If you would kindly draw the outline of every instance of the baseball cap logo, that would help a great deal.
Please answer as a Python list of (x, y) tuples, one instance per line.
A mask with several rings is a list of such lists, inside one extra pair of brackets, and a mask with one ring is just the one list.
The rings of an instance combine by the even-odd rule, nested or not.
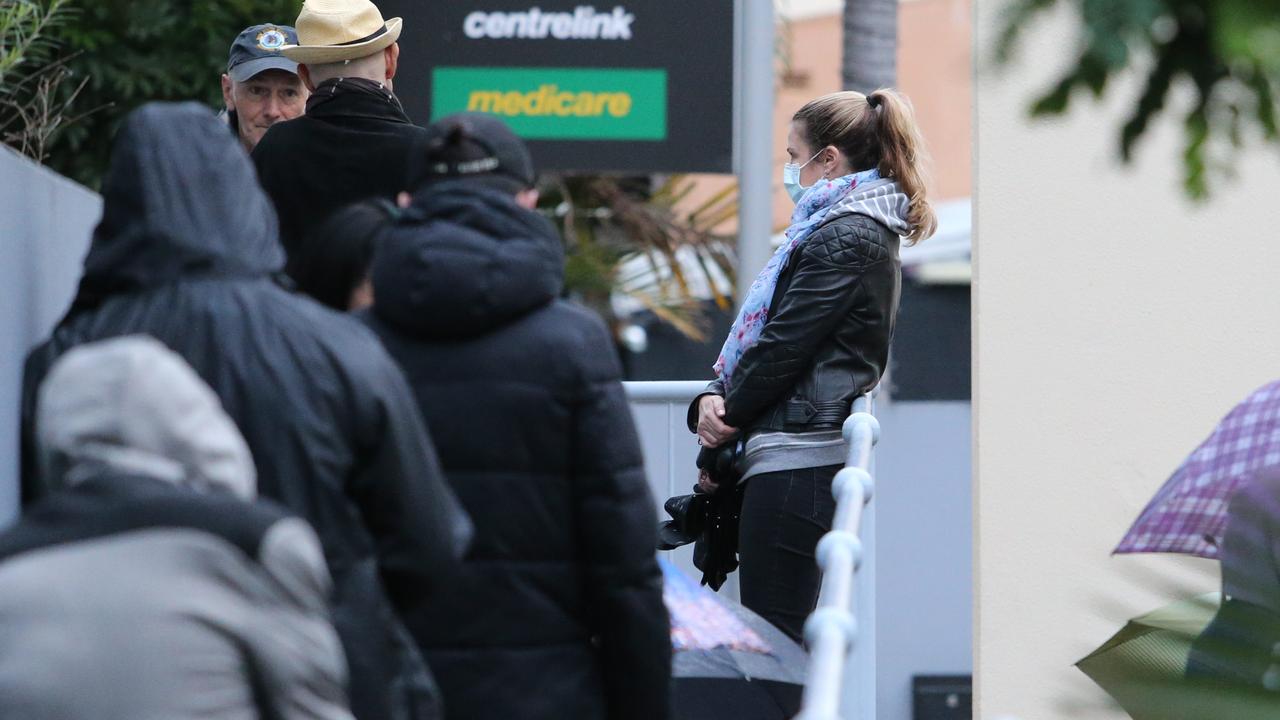
[(268, 51), (277, 52), (287, 43), (287, 39), (283, 32), (276, 28), (269, 28), (261, 32), (257, 37), (258, 48)]

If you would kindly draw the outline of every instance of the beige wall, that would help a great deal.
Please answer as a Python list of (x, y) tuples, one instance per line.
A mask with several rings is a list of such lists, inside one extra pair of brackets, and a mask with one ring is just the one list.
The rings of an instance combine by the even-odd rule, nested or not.
[(916, 0), (900, 4), (898, 70), (899, 86), (912, 100), (922, 131), (933, 157), (934, 196), (941, 200), (970, 197), (971, 176), (972, 61), (972, 8), (970, 0)]
[[(938, 201), (970, 196), (971, 168), (971, 0), (912, 0), (901, 4), (899, 20), (899, 87), (911, 99), (932, 158), (932, 193)], [(808, 100), (841, 89), (842, 19), (839, 10), (804, 16), (779, 25), (779, 41), (792, 72), (788, 76), (780, 66), (775, 98), (773, 147), (751, 150), (770, 152), (776, 172), (772, 194), (774, 229), (781, 231), (787, 225), (794, 205), (781, 186), (781, 169), (786, 160), (786, 137), (791, 116)], [(691, 206), (709, 197), (733, 181), (728, 176), (699, 176), (699, 189), (686, 203)], [(732, 220), (724, 224), (724, 232), (733, 232), (737, 222)]]
[(781, 184), (781, 169), (787, 158), (785, 150), (790, 118), (805, 103), (815, 97), (840, 90), (841, 26), (839, 13), (787, 23), (778, 27), (780, 40), (789, 58), (793, 78), (789, 83), (786, 75), (781, 75), (776, 88), (773, 124), (775, 140), (774, 145), (770, 150), (777, 173), (774, 183), (773, 202), (774, 229), (781, 230), (788, 224), (794, 205)]
[[(1025, 38), (1020, 66), (1006, 74), (991, 70), (983, 54), (976, 84), (975, 471), (976, 673), (980, 719), (1012, 716), (1028, 720), (1124, 717), (1106, 709), (1103, 694), (1071, 664), (1101, 643), (1128, 618), (1186, 593), (1216, 589), (1216, 564), (1151, 556), (1109, 557), (1110, 551), (1159, 485), (1235, 402), (1255, 387), (1280, 376), (1280, 303), (1276, 299), (1280, 244), (1274, 240), (1280, 172), (1272, 150), (1240, 163), (1238, 181), (1216, 183), (1216, 200), (1191, 208), (1179, 191), (1181, 134), (1177, 123), (1166, 119), (1142, 145), (1134, 168), (1121, 168), (1113, 158), (1118, 125), (1139, 84), (1122, 83), (1102, 107), (1085, 98), (1066, 120), (1031, 123), (1024, 112), (1033, 92), (1050, 82), (1076, 46), (1065, 14)], [(989, 50), (1002, 0), (979, 0), (977, 48)]]

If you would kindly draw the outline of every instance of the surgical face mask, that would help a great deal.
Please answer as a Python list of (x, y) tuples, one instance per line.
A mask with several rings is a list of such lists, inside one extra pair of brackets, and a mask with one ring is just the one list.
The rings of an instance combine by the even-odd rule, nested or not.
[(822, 153), (821, 149), (808, 160), (804, 164), (786, 163), (783, 169), (783, 185), (794, 203), (798, 203), (800, 199), (812, 185), (807, 187), (800, 184), (800, 176), (802, 169), (806, 166)]

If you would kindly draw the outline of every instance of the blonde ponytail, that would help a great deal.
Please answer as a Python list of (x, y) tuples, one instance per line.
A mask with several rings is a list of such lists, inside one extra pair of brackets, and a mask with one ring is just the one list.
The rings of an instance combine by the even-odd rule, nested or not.
[(924, 170), (926, 159), (926, 149), (914, 116), (914, 112), (908, 100), (892, 89), (881, 88), (867, 96), (868, 106), (878, 115), (877, 126), (880, 148), (879, 171), (882, 177), (891, 178), (897, 181), (910, 200), (907, 219), (913, 230), (906, 238), (913, 244), (929, 237), (935, 232), (937, 223), (936, 216), (928, 200)]
[(853, 91), (836, 92), (812, 100), (795, 113), (792, 119), (802, 124), (806, 141), (814, 151), (832, 144), (844, 153), (855, 171), (876, 167), (882, 177), (896, 181), (909, 199), (907, 219), (912, 231), (905, 238), (913, 244), (929, 237), (936, 231), (936, 216), (927, 199), (927, 181), (925, 176), (926, 150), (909, 101), (893, 89), (883, 88), (866, 95)]

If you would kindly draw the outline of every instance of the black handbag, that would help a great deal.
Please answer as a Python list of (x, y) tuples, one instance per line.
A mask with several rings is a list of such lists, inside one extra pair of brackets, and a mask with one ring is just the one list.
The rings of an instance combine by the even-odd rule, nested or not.
[(697, 467), (706, 472), (719, 488), (710, 494), (695, 484), (693, 494), (670, 497), (663, 505), (671, 519), (660, 525), (658, 550), (670, 550), (694, 542), (694, 566), (703, 572), (701, 583), (717, 591), (737, 566), (738, 531), (743, 492), (738, 482), (741, 477), (741, 458), (745, 447), (742, 440), (719, 448), (703, 448), (698, 454)]

